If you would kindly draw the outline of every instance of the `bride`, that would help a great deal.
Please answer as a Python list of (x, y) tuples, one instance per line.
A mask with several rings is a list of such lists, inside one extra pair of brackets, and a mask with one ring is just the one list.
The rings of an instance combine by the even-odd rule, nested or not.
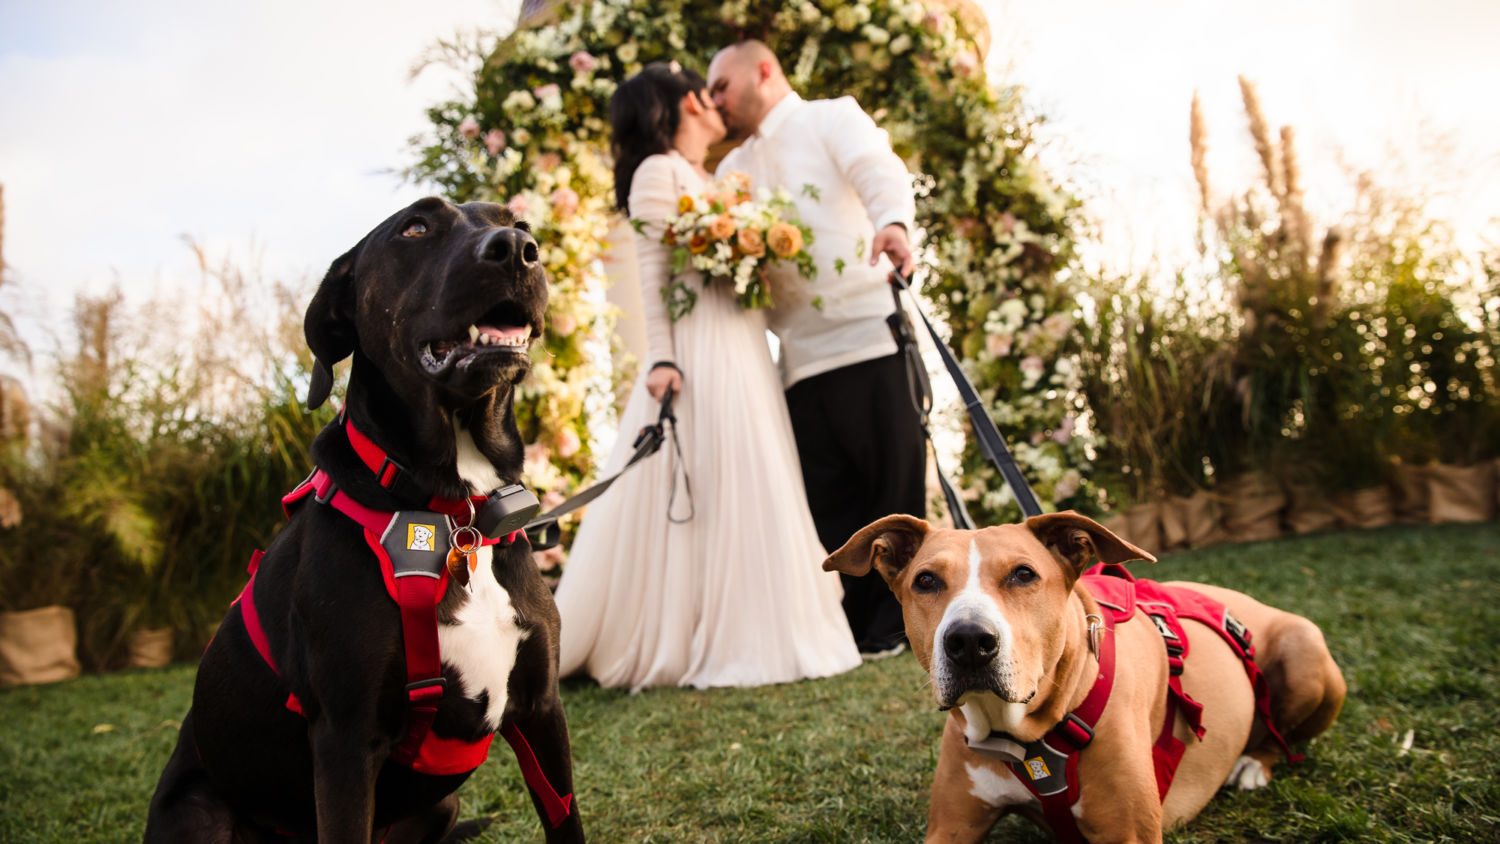
[(709, 177), (703, 165), (708, 147), (726, 134), (702, 77), (673, 63), (653, 63), (617, 88), (610, 105), (617, 203), (633, 219), (647, 223), (635, 238), (648, 338), (649, 366), (636, 382), (620, 420), (621, 442), (602, 469), (605, 476), (620, 470), (630, 455), (628, 433), (655, 422), (661, 395), (672, 390), (681, 455), (667, 442), (656, 454), (634, 467), (587, 509), (555, 597), (562, 617), (561, 673), (586, 672), (604, 686), (638, 690), (654, 686), (754, 686), (838, 674), (861, 663), (841, 606), (838, 576), (820, 571), (824, 554), (809, 513), (784, 398), (767, 345), (765, 312), (740, 308), (729, 284), (707, 283), (694, 271), (676, 275), (698, 294), (695, 307), (673, 323), (660, 293), (673, 279), (662, 231), (680, 196), (701, 194)]

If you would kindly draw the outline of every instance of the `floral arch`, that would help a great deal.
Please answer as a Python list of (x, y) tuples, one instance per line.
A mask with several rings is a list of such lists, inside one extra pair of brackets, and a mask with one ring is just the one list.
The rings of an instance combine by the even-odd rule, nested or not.
[[(993, 85), (984, 76), (982, 56), (989, 37), (983, 18), (970, 3), (903, 0), (732, 0), (716, 6), (677, 0), (583, 0), (579, 2), (527, 3), (520, 27), (484, 58), (467, 97), (431, 108), (432, 132), (416, 141), (418, 156), (409, 176), (433, 184), (455, 201), (504, 201), (532, 224), (544, 251), (553, 290), (544, 354), (517, 407), (523, 434), (531, 443), (528, 479), (543, 490), (562, 495), (591, 475), (594, 465), (587, 432), (588, 413), (611, 412), (607, 352), (613, 319), (602, 301), (604, 244), (614, 217), (606, 106), (617, 84), (650, 61), (674, 59), (703, 71), (717, 48), (746, 35), (763, 39), (781, 56), (794, 88), (807, 97), (852, 94), (890, 135), (893, 146), (916, 176), (922, 269), (918, 276), (930, 312), (948, 324), (953, 347), (1042, 500), (1060, 507), (1085, 506), (1085, 441), (1073, 428), (1083, 409), (1071, 343), (1077, 307), (1071, 285), (1077, 203), (1046, 176), (1034, 156), (1034, 118), (1023, 109), (1018, 88)], [(1013, 520), (1020, 513), (997, 475), (971, 445), (961, 457), (960, 483), (980, 524)]]

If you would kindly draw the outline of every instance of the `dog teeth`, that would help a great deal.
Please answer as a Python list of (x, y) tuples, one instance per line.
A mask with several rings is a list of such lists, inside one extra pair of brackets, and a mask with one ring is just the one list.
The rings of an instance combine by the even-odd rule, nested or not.
[(529, 344), (531, 337), (531, 330), (529, 326), (518, 329), (511, 329), (507, 331), (487, 326), (483, 328), (471, 327), (471, 343), (478, 346), (499, 346), (511, 348), (524, 348)]
[(468, 329), (470, 343), (472, 343), (479, 339), (480, 335), (479, 328), (475, 325), (471, 324)]

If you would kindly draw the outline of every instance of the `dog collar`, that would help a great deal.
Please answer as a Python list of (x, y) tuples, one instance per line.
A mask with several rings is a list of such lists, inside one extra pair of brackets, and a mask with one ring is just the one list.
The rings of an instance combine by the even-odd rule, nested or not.
[(512, 534), (526, 525), (540, 510), (540, 503), (534, 494), (521, 484), (506, 485), (486, 495), (452, 499), (428, 495), (426, 491), (418, 488), (405, 467), (360, 430), (342, 410), (341, 420), (350, 445), (381, 486), (402, 498), (427, 501), (427, 509), (455, 518), (469, 516), (465, 524), (474, 528), (490, 541)]

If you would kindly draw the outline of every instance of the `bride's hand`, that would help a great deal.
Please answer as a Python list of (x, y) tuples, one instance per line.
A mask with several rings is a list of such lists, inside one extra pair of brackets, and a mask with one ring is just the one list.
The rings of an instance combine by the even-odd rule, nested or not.
[(646, 387), (651, 396), (659, 402), (665, 391), (669, 389), (675, 394), (680, 392), (682, 383), (682, 374), (674, 365), (659, 365), (649, 372), (646, 381)]

